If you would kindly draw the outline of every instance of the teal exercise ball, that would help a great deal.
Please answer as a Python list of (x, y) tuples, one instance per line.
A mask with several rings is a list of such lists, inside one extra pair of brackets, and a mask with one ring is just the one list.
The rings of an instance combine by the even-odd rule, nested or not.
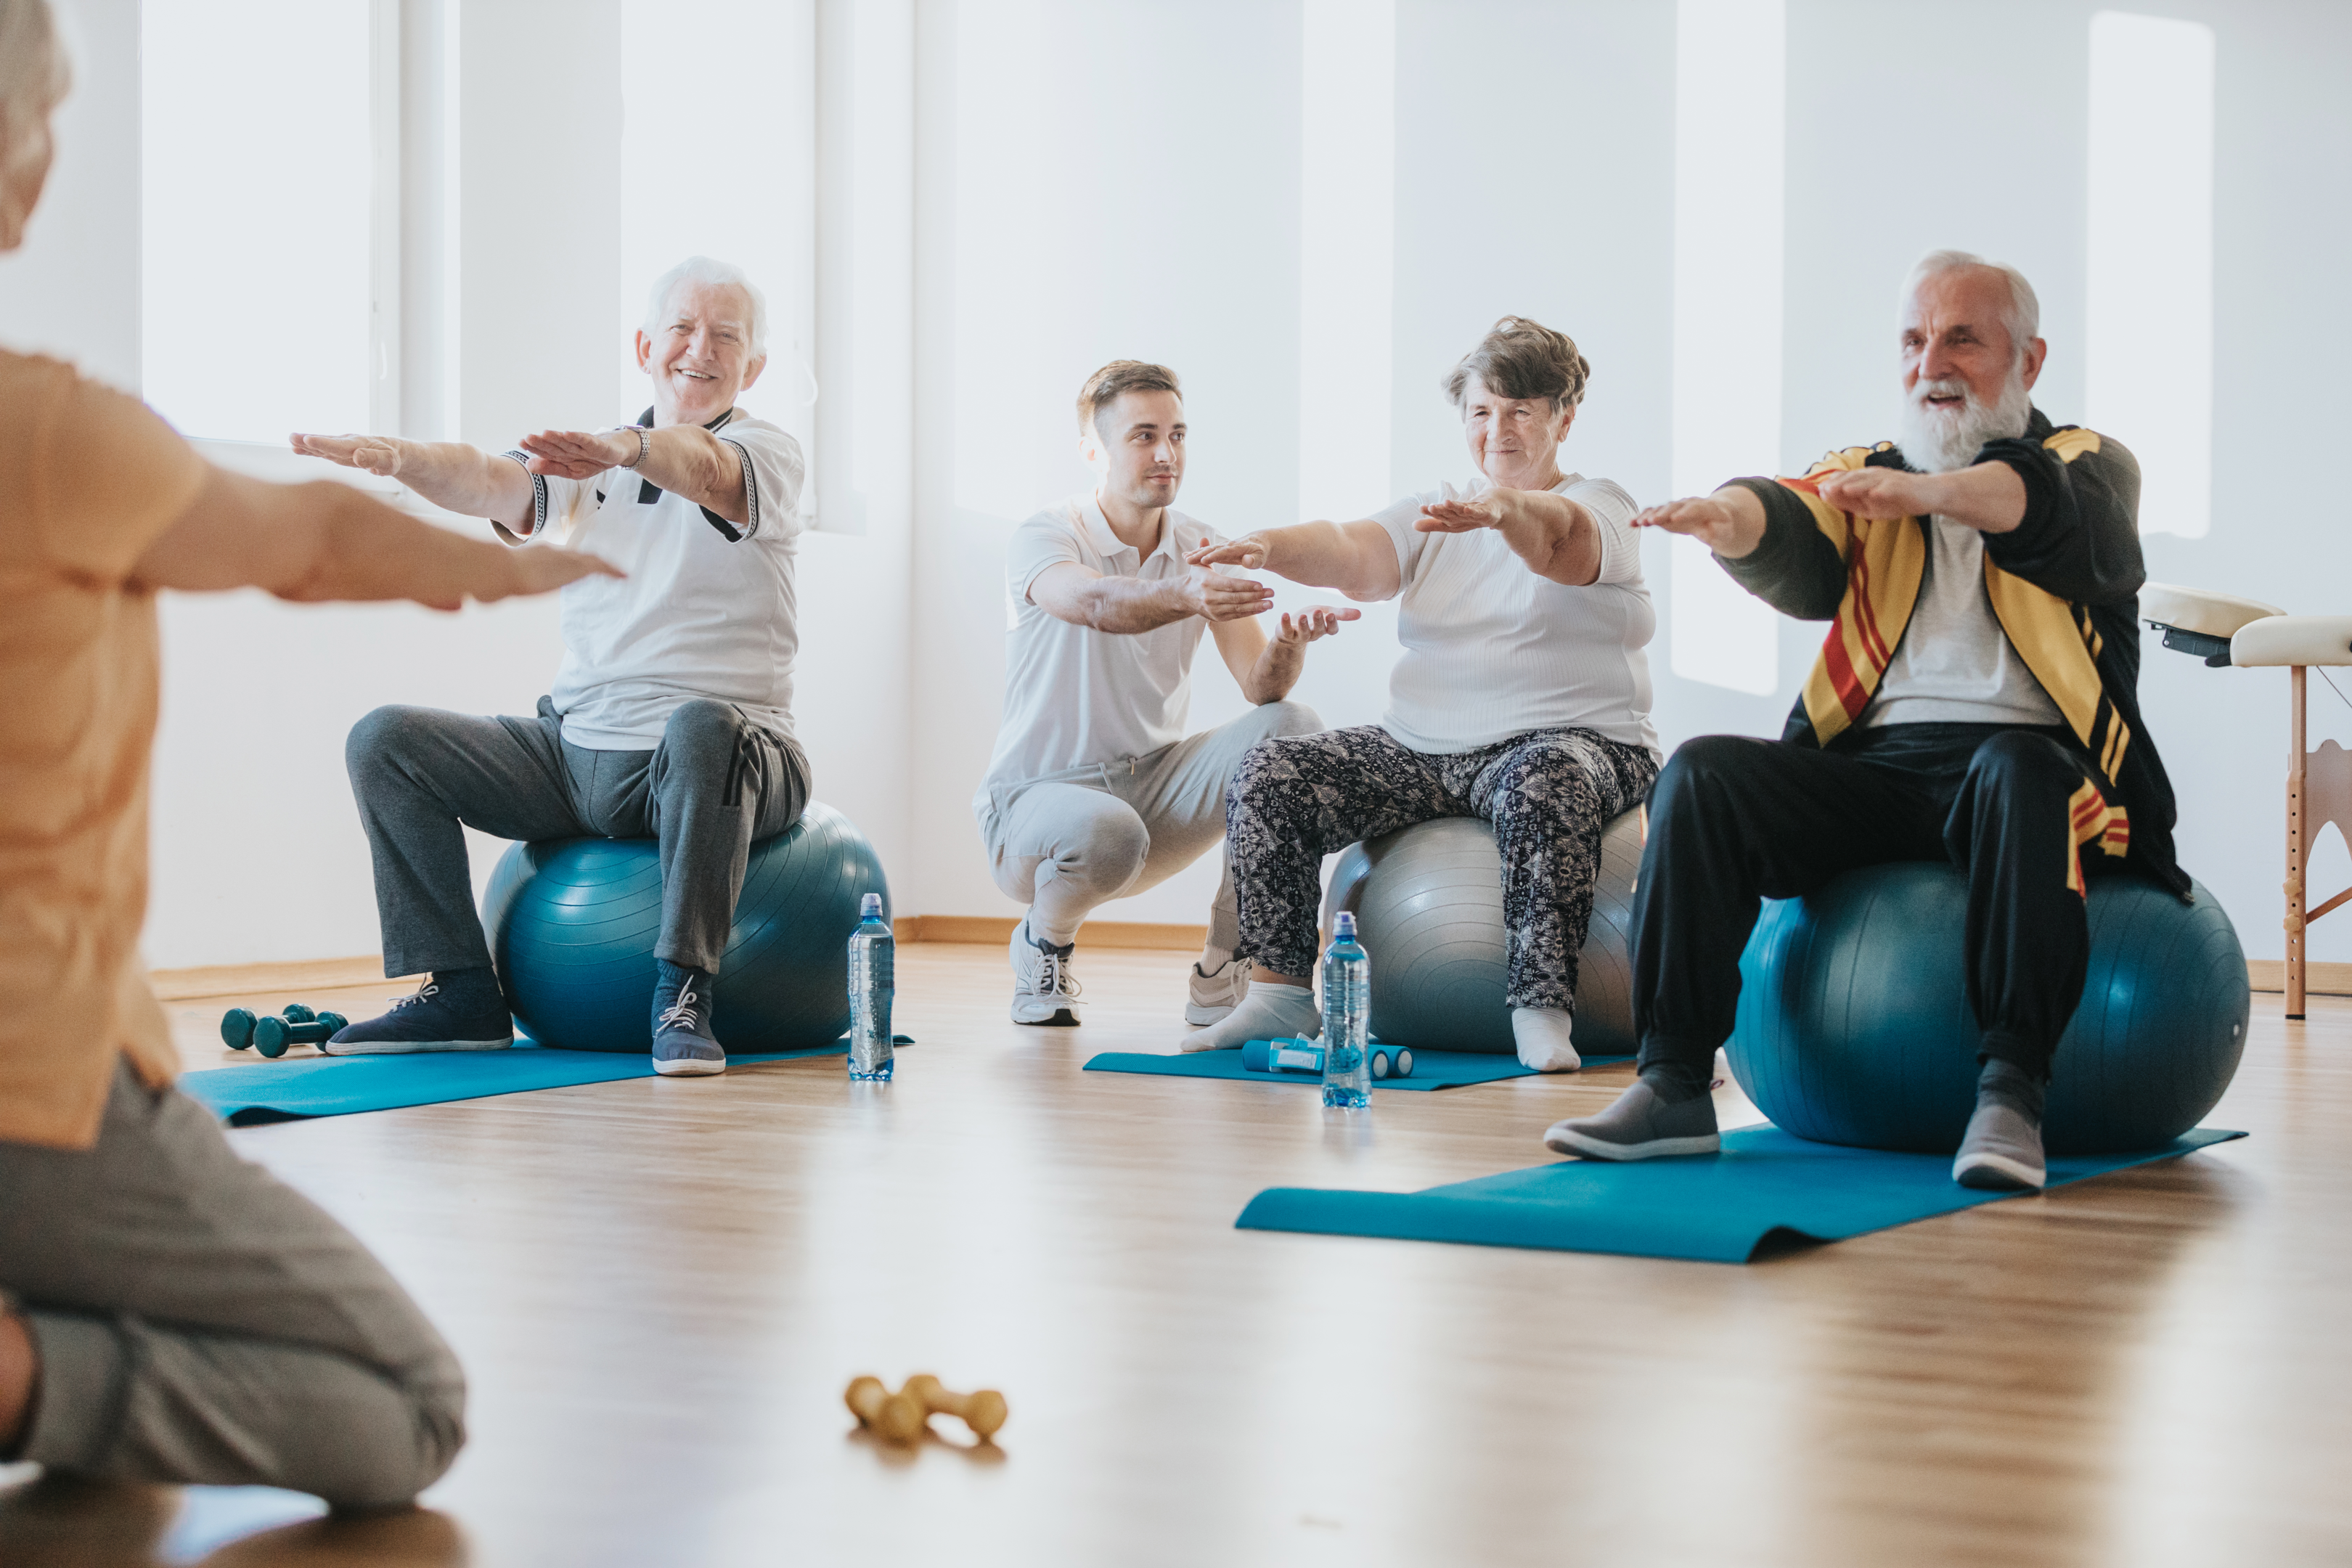
[[(1507, 968), (1499, 854), (1491, 824), (1472, 816), (1433, 819), (1349, 848), (1339, 857), (1326, 895), (1324, 928), (1340, 910), (1354, 913), (1370, 968), (1370, 1026), (1379, 1040), (1406, 1047), (1510, 1055), (1517, 1050), (1506, 996)], [(1605, 825), (1599, 851), (1591, 925), (1580, 955), (1572, 1033), (1578, 1051), (1587, 1057), (1630, 1055), (1637, 1049), (1632, 1024), (1631, 909), (1643, 844), (1643, 812), (1635, 806)]]
[[(1966, 878), (1946, 863), (1892, 863), (1847, 872), (1804, 898), (1768, 901), (1743, 955), (1736, 1027), (1725, 1048), (1734, 1078), (1760, 1111), (1787, 1132), (1819, 1142), (1944, 1154), (1956, 1151), (1974, 1106), (1979, 1028), (1965, 993)], [(2051, 1155), (2135, 1152), (2159, 1148), (2197, 1125), (2230, 1085), (2244, 1046), (2251, 1000), (2244, 956), (2232, 924), (2207, 889), (2195, 884), (2190, 903), (2135, 875), (2091, 879), (2087, 900), (2091, 947), (2083, 997), (2055, 1051), (2044, 1121), (2044, 1143)]]
[[(641, 1054), (648, 1049), (662, 901), (658, 846), (651, 839), (583, 839), (512, 845), (499, 860), (483, 899), (483, 921), (502, 984), (520, 1030), (544, 1047)], [(871, 845), (843, 813), (813, 802), (793, 828), (753, 846), (718, 978), (713, 1032), (731, 1051), (758, 1052), (824, 1046), (848, 1027), (847, 946), (865, 892), (882, 896), (886, 919), (892, 906), (882, 867)]]

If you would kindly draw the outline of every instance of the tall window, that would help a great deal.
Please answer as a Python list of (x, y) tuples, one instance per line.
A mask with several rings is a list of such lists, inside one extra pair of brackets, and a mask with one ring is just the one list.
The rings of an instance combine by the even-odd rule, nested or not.
[(1393, 0), (1305, 0), (1302, 90), (1299, 513), (1306, 517), (1357, 518), (1369, 515), (1390, 502), (1395, 173), (1394, 145), (1395, 14)]
[(142, 7), (142, 389), (149, 401), (190, 437), (277, 443), (293, 429), (364, 430), (378, 417), (375, 389), (393, 371), (372, 315), (375, 169), (371, 0), (146, 0)]
[[(1784, 22), (1782, 0), (1680, 0), (1677, 9), (1674, 300), (1673, 487), (1676, 496), (1705, 495), (1734, 475), (1774, 472), (1779, 465), (1782, 363)], [(1778, 626), (1773, 611), (1731, 581), (1703, 545), (1679, 536), (1672, 541), (1671, 668), (1679, 676), (1741, 691), (1768, 694), (1778, 685)], [(1726, 231), (1747, 237), (1737, 247), (1719, 243)]]
[(2213, 309), (2214, 33), (2201, 23), (2101, 11), (2091, 21), (2087, 209), (2086, 416), (2093, 426), (2124, 443), (2140, 461), (2143, 481), (2139, 515), (2142, 530), (2202, 537), (2210, 526), (2212, 469)]

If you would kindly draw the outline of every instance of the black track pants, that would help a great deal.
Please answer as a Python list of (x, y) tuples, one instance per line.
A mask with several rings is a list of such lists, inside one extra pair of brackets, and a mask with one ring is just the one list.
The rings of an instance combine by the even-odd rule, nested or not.
[(1967, 992), (1982, 1032), (1981, 1052), (2047, 1078), (2051, 1056), (2082, 994), (2089, 949), (2082, 873), (2121, 867), (2100, 842), (2112, 819), (2093, 767), (2066, 729), (1914, 723), (1863, 731), (1830, 752), (1738, 736), (1701, 736), (1676, 750), (1652, 795), (1649, 834), (1634, 907), (1635, 1023), (1644, 1065), (1675, 1062), (1704, 1078), (1735, 1022), (1739, 959), (1766, 898), (1799, 897), (1853, 868), (1894, 861), (1947, 859), (1969, 876)]

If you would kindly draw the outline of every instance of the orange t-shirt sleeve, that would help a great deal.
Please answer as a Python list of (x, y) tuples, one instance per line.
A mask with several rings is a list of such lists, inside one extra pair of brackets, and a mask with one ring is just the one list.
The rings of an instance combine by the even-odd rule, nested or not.
[(33, 525), (39, 534), (36, 547), (50, 564), (68, 575), (111, 584), (127, 580), (138, 562), (192, 502), (208, 473), (208, 465), (171, 426), (137, 399), (58, 366), (42, 404), (31, 470), (34, 477)]

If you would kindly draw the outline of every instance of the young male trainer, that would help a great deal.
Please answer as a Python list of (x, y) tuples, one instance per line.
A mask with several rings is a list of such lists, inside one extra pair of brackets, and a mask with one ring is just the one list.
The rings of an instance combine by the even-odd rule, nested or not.
[(1963, 252), (1926, 256), (1905, 285), (1898, 321), (1902, 439), (1832, 453), (1801, 479), (1748, 479), (1639, 513), (1633, 521), (1701, 540), (1739, 583), (1785, 614), (1832, 625), (1780, 742), (1709, 735), (1681, 746), (1656, 782), (1634, 915), (1633, 963), (1640, 1078), (1602, 1114), (1556, 1123), (1545, 1140), (1555, 1151), (1614, 1161), (1710, 1152), (1719, 1145), (1709, 1086), (1715, 1051), (1733, 1028), (1740, 956), (1765, 897), (1797, 897), (1851, 868), (1897, 860), (1948, 860), (1968, 875), (1966, 976), (1979, 1035), (1978, 1103), (1953, 1165), (1954, 1179), (1970, 1188), (2041, 1189), (2046, 1178), (2040, 1121), (2053, 1055), (2084, 988), (2089, 951), (2084, 875), (2129, 868), (2186, 897), (2190, 885), (2173, 858), (2174, 794), (2137, 706), (2139, 470), (2112, 437), (2052, 422), (2030, 399), (2045, 355), (2034, 292), (2021, 273)]
[(635, 424), (604, 432), (541, 431), (508, 454), (373, 437), (296, 436), (296, 449), (392, 477), (448, 510), (491, 520), (509, 543), (556, 536), (625, 567), (628, 577), (577, 582), (562, 594), (562, 664), (534, 717), (484, 717), (406, 706), (379, 708), (353, 727), (346, 760), (372, 853), (387, 976), (430, 973), (427, 984), (384, 1016), (349, 1026), (323, 1047), (331, 1055), (499, 1048), (512, 1044), (511, 1021), (474, 902), (461, 824), (514, 841), (593, 837), (658, 838), (663, 892), (657, 984), (649, 1026), (652, 1066), (669, 1077), (721, 1074), (727, 1058), (710, 1026), (719, 967), (752, 844), (789, 829), (809, 800), (810, 765), (791, 728), (802, 452), (792, 435), (736, 405), (765, 366), (765, 301), (738, 268), (696, 256), (656, 280), (634, 348), (654, 401)]
[[(1157, 885), (1220, 842), (1224, 834), (1226, 790), (1244, 753), (1260, 741), (1321, 729), (1312, 710), (1284, 700), (1300, 675), (1306, 647), (1360, 612), (1318, 605), (1282, 617), (1271, 641), (1255, 617), (1272, 606), (1272, 591), (1255, 580), (1185, 563), (1189, 552), (1222, 540), (1204, 525), (1171, 508), (1184, 474), (1186, 427), (1179, 378), (1165, 366), (1118, 360), (1090, 375), (1076, 400), (1081, 458), (1098, 478), (1095, 489), (1036, 513), (1013, 534), (1007, 581), (1014, 610), (1000, 736), (973, 805), (997, 886), (1029, 908), (1010, 940), (1014, 1023), (1066, 1026), (1081, 1023), (1081, 992), (1070, 966), (1079, 926), (1097, 905)], [(1205, 1026), (1221, 1020), (1246, 990), (1248, 964), (1233, 960), (1239, 930), (1229, 868), (1212, 903), (1205, 947), (1191, 973), (1187, 1021)], [(1192, 662), (1204, 630), (1255, 709), (1213, 731), (1186, 735)]]

